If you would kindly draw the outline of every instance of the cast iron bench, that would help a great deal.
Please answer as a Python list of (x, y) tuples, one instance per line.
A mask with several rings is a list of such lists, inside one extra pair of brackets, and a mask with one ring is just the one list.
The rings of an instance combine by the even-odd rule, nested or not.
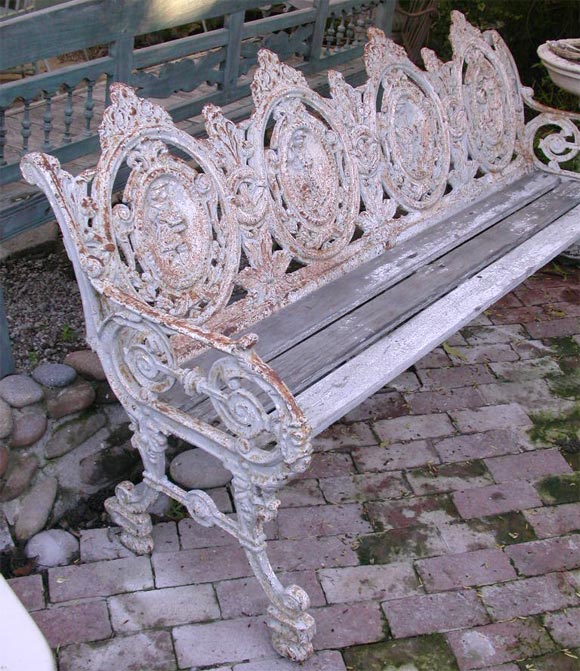
[[(166, 111), (116, 83), (100, 131), (102, 153), (96, 168), (73, 178), (50, 155), (30, 154), (21, 161), (24, 177), (45, 191), (57, 215), (83, 296), (88, 341), (100, 356), (111, 385), (133, 422), (134, 442), (145, 464), (142, 484), (121, 483), (105, 507), (123, 530), (123, 542), (138, 554), (152, 550), (149, 508), (161, 491), (183, 504), (197, 523), (221, 527), (238, 539), (271, 602), (268, 621), (276, 651), (298, 661), (310, 656), (315, 625), (304, 589), (281, 586), (268, 559), (263, 524), (277, 514), (276, 492), (287, 479), (309, 467), (311, 439), (459, 329), (580, 237), (580, 182), (566, 166), (580, 151), (579, 117), (539, 106), (521, 84), (508, 48), (495, 31), (482, 33), (454, 12), (451, 39), (455, 55), (446, 64), (424, 49), (425, 72), (411, 63), (402, 49), (371, 28), (365, 54), (368, 82), (354, 90), (336, 72), (329, 72), (330, 100), (311, 91), (303, 75), (262, 50), (252, 86), (255, 111), (247, 121), (234, 125), (213, 105), (205, 108), (207, 139), (195, 139), (175, 127)], [(166, 477), (164, 453), (170, 433), (217, 456), (232, 473), (237, 515), (222, 515), (206, 492), (184, 490)], [(130, 173), (120, 200), (113, 197), (115, 178), (124, 164)], [(524, 102), (538, 115), (525, 123)]]

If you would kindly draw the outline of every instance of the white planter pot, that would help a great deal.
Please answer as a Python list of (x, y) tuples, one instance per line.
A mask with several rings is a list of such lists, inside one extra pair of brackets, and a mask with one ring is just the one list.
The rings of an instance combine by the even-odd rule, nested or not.
[[(569, 60), (558, 55), (551, 49), (550, 42), (546, 42), (538, 48), (537, 53), (545, 66), (553, 82), (558, 86), (580, 98), (580, 60)], [(564, 46), (569, 45), (576, 48), (580, 48), (580, 38), (571, 38), (573, 39), (559, 40), (558, 43)]]

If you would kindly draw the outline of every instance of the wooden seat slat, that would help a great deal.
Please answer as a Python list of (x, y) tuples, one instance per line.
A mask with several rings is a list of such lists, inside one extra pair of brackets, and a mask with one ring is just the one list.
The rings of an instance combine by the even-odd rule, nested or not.
[(389, 334), (297, 396), (316, 434), (321, 432), (368, 397), (368, 390), (375, 392), (461, 328), (539, 269), (580, 237), (580, 206), (577, 206), (530, 238), (432, 304)]
[[(420, 310), (455, 288), (466, 278), (476, 273), (562, 216), (580, 202), (580, 183), (569, 180), (550, 181), (551, 189), (533, 190), (527, 199), (523, 199), (517, 211), (511, 205), (485, 223), (480, 221), (476, 230), (464, 235), (457, 244), (453, 225), (459, 220), (468, 221), (472, 207), (424, 232), (424, 237), (433, 236), (435, 240), (445, 240), (443, 231), (449, 230), (446, 247), (456, 244), (450, 251), (437, 255), (428, 245), (415, 247), (416, 255), (402, 269), (392, 265), (395, 250), (391, 250), (255, 325), (252, 330), (259, 338), (256, 350), (282, 378), (294, 394), (298, 394)], [(200, 398), (189, 408), (209, 422), (216, 418), (213, 408), (207, 399)], [(192, 360), (191, 365), (207, 368), (216, 358), (216, 353), (209, 353)], [(498, 194), (506, 199), (511, 190), (506, 188)], [(373, 277), (380, 278), (381, 282), (372, 282)], [(410, 240), (407, 247), (414, 248)], [(423, 258), (427, 249), (428, 259)]]

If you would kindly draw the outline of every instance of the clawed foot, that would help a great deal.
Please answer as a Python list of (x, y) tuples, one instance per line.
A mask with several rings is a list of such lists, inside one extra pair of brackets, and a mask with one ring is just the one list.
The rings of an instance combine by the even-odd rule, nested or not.
[(316, 632), (316, 626), (314, 618), (305, 611), (310, 606), (308, 595), (299, 587), (294, 585), (285, 590), (285, 594), (288, 608), (281, 609), (272, 604), (268, 609), (269, 618), (267, 623), (272, 633), (272, 645), (279, 654), (293, 661), (301, 662), (307, 660), (313, 653), (312, 640)]
[(104, 505), (113, 522), (122, 528), (120, 539), (124, 546), (139, 555), (151, 553), (154, 546), (152, 535), (152, 524), (150, 515), (145, 512), (135, 512), (135, 507), (128, 503), (126, 495), (129, 483), (121, 483), (116, 490), (116, 496), (107, 499)]

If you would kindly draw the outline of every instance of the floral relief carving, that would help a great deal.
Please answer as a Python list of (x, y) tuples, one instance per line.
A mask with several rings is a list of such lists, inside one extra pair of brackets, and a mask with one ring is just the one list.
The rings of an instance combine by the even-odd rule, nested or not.
[(354, 231), (356, 211), (355, 197), (357, 189), (354, 164), (348, 156), (344, 140), (330, 124), (326, 124), (307, 111), (306, 106), (296, 99), (281, 102), (275, 109), (274, 116), (276, 120), (268, 150), (265, 154), (265, 169), (273, 201), (273, 231), (278, 242), (300, 259), (308, 261), (333, 255), (350, 241)]
[(474, 158), (485, 171), (495, 172), (504, 168), (511, 162), (515, 147), (517, 124), (509, 76), (497, 53), (487, 40), (494, 42), (490, 33), (484, 34), (466, 22), (464, 15), (453, 11), (450, 38), (454, 54), (454, 74), (460, 91), (467, 121), (467, 133), (470, 151)]

